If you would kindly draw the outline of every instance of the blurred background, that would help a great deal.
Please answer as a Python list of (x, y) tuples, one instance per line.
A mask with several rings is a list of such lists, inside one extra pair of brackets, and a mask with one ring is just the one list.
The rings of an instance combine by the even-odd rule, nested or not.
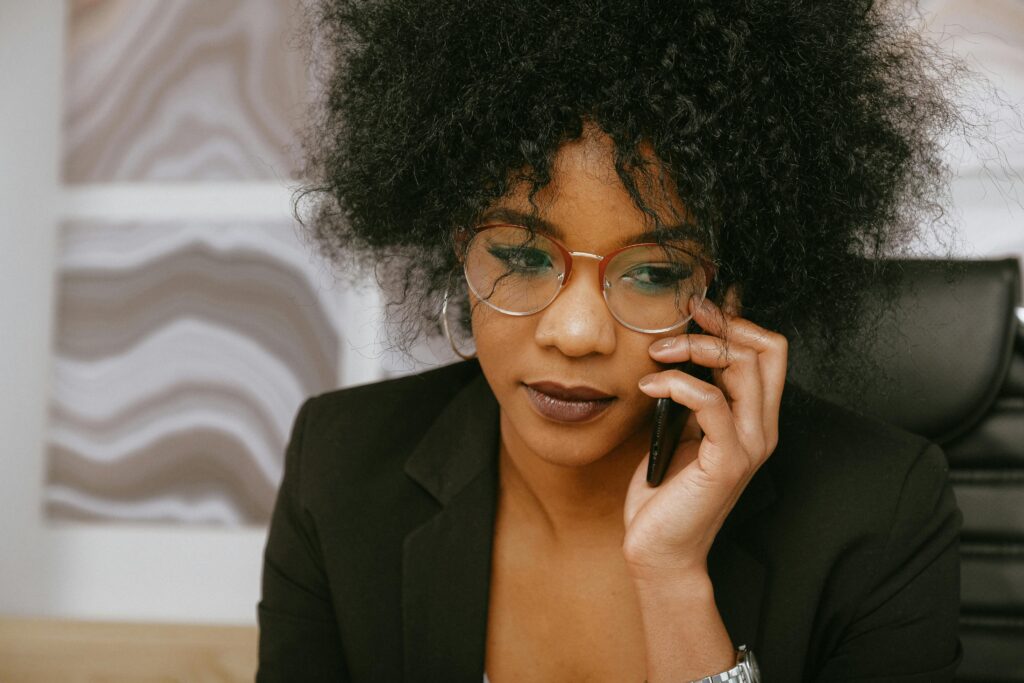
[[(451, 359), (433, 339), (412, 360), (389, 351), (379, 328), (379, 294), (371, 287), (336, 286), (333, 272), (300, 237), (290, 207), (301, 161), (296, 135), (314, 89), (295, 35), (300, 0), (0, 0), (0, 598), (0, 679), (15, 666), (10, 644), (18, 633), (78, 642), (89, 632), (92, 644), (130, 639), (123, 631), (83, 631), (86, 622), (193, 625), (200, 631), (155, 631), (157, 640), (216, 642), (187, 633), (222, 634), (225, 655), (207, 652), (228, 678), (252, 676), (262, 550), (291, 421), (304, 396), (404, 373)], [(992, 144), (971, 148), (951, 141), (947, 152), (954, 171), (952, 217), (960, 229), (956, 250), (965, 257), (1023, 256), (1024, 139), (1019, 115), (979, 91), (977, 103)], [(1013, 0), (929, 0), (920, 6), (930, 36), (989, 80), (1009, 105), (1024, 104), (1024, 4)]]

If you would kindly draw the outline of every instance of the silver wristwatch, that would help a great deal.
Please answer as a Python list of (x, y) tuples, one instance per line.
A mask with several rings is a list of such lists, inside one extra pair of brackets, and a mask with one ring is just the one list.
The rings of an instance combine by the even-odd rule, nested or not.
[(697, 680), (691, 683), (761, 683), (760, 672), (753, 654), (747, 649), (745, 645), (741, 645), (737, 651), (736, 665), (727, 671)]

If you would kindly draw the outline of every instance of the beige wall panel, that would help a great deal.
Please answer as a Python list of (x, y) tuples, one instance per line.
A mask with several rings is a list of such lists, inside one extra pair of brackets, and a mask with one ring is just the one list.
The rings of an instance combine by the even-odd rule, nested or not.
[(63, 226), (59, 267), (57, 324), (45, 502), (50, 518), (193, 522), (235, 525), (264, 523), (269, 519), (291, 422), (303, 398), (338, 386), (341, 312), (335, 294), (320, 283), (325, 273), (295, 238), (290, 224), (130, 223), (71, 222)]
[(295, 175), (294, 131), (301, 115), (305, 79), (302, 53), (291, 46), (296, 4), (291, 0), (72, 0), (65, 58), (64, 177), (68, 183), (171, 180), (234, 180), (287, 178)]

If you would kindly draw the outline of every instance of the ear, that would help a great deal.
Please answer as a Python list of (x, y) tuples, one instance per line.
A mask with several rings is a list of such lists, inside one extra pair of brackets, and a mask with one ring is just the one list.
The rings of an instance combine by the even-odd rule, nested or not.
[(742, 288), (740, 284), (734, 282), (728, 286), (723, 302), (722, 309), (726, 315), (732, 317), (740, 317), (742, 314), (742, 305), (741, 300)]

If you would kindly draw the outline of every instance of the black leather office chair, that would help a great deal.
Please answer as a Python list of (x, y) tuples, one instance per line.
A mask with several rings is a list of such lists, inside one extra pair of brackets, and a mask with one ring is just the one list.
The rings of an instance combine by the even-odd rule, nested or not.
[(813, 378), (802, 363), (807, 357), (797, 344), (792, 349), (792, 379), (816, 393), (930, 438), (945, 449), (951, 468), (950, 476), (963, 514), (961, 636), (965, 655), (957, 676), (959, 681), (1024, 681), (1024, 322), (1019, 318), (1020, 266), (1016, 259), (949, 263), (940, 261), (894, 261), (885, 268), (903, 268), (904, 276), (898, 306), (883, 315), (876, 339), (865, 338), (866, 351), (874, 356), (891, 379), (883, 385), (867, 386), (855, 396), (844, 396)]

